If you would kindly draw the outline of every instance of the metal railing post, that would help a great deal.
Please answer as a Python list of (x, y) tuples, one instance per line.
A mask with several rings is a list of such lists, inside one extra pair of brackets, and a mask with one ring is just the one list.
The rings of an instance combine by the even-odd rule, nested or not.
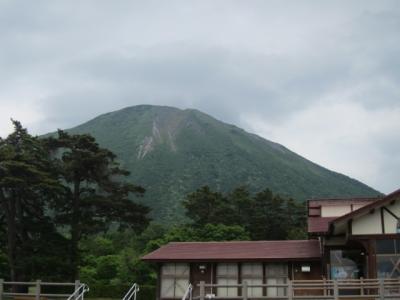
[(200, 281), (200, 286), (199, 284), (200, 290), (200, 300), (204, 300), (205, 298), (205, 283), (204, 281)]
[(360, 291), (360, 295), (364, 295), (364, 281), (362, 276), (360, 279), (360, 287), (361, 287)]
[(385, 298), (384, 299), (385, 294), (384, 281), (383, 279), (379, 279), (379, 298), (380, 300), (384, 300)]
[(0, 300), (4, 299), (3, 298), (4, 284), (4, 279), (0, 279)]
[(242, 296), (243, 300), (247, 300), (248, 298), (248, 286), (247, 281), (244, 281), (242, 287)]
[(339, 300), (339, 291), (338, 282), (339, 281), (335, 280), (333, 282), (333, 292), (334, 300)]
[(41, 280), (37, 280), (36, 283), (35, 296), (35, 300), (40, 300), (41, 290)]
[(288, 300), (293, 300), (293, 294), (294, 296), (293, 289), (293, 282), (289, 279), (288, 278), (287, 287), (287, 294)]
[[(75, 280), (75, 289), (74, 293), (79, 289), (81, 285), (81, 281), (79, 280)], [(74, 299), (77, 299), (77, 295), (76, 296), (75, 294)]]
[(325, 276), (323, 279), (323, 295), (326, 296), (328, 295), (327, 290), (328, 292), (327, 286), (327, 282)]

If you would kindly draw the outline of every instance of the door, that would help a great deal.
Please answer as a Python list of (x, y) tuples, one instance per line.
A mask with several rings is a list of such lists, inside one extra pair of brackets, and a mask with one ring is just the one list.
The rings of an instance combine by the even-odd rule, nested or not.
[[(293, 265), (292, 276), (293, 280), (321, 280), (322, 276), (321, 263), (319, 262), (294, 262)], [(295, 296), (309, 296), (324, 295), (324, 290), (309, 290), (305, 289), (303, 290), (295, 290)]]
[[(200, 290), (198, 286), (200, 282), (200, 281), (204, 281), (207, 285), (213, 282), (214, 266), (212, 263), (192, 263), (191, 266), (191, 282), (193, 286), (193, 295), (194, 297), (199, 296), (200, 292), (199, 293)], [(215, 293), (212, 288), (206, 288), (205, 290), (205, 294), (215, 294)]]

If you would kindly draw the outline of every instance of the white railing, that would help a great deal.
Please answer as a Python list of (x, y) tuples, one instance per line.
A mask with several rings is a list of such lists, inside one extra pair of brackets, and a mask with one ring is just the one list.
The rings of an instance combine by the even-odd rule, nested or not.
[(189, 284), (188, 287), (185, 292), (184, 297), (183, 295), (182, 300), (192, 300), (192, 294), (193, 288), (192, 284)]
[[(234, 299), (238, 300), (259, 299), (267, 299), (296, 300), (300, 299), (307, 300), (319, 300), (364, 299), (373, 300), (400, 299), (400, 279), (380, 279), (318, 280), (291, 280), (287, 279), (285, 284), (257, 284), (255, 285), (244, 282), (240, 284), (229, 285), (225, 284), (208, 284), (203, 281), (196, 285), (199, 289), (199, 296), (193, 297), (193, 299), (203, 300), (211, 298), (214, 299)], [(235, 296), (229, 296), (214, 294), (205, 294), (206, 289), (214, 288), (217, 292), (220, 287), (224, 288), (235, 289)], [(251, 296), (251, 288), (257, 288), (259, 296)]]
[(89, 292), (89, 287), (85, 284), (81, 284), (68, 298), (67, 300), (84, 300), (84, 297), (85, 293)]
[[(40, 300), (44, 298), (64, 298), (70, 300), (84, 300), (84, 294), (90, 290), (86, 284), (82, 284), (78, 281), (71, 283), (43, 282), (39, 280), (32, 282), (21, 282), (5, 281), (2, 279), (0, 279), (0, 300), (2, 300), (6, 297), (17, 297), (30, 298), (33, 300)], [(28, 292), (20, 292), (22, 286)], [(49, 293), (49, 287), (55, 287), (51, 289), (51, 293)], [(70, 288), (71, 292), (67, 293)]]
[(138, 293), (140, 289), (139, 290), (139, 285), (136, 283), (134, 283), (122, 299), (123, 300), (131, 300), (133, 296), (133, 300), (136, 300), (137, 294)]

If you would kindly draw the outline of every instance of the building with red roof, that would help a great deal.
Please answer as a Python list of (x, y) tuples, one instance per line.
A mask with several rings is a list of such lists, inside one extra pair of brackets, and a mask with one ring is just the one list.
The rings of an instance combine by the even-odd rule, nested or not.
[[(308, 201), (308, 240), (270, 241), (195, 242), (175, 242), (167, 244), (144, 256), (142, 260), (157, 264), (159, 268), (157, 299), (181, 299), (189, 283), (194, 285), (194, 295), (199, 292), (197, 287), (199, 282), (222, 285), (215, 290), (208, 290), (209, 295), (227, 298), (236, 298), (240, 293), (240, 289), (226, 286), (247, 282), (249, 284), (284, 284), (288, 279), (299, 280), (381, 278), (400, 278), (400, 271), (400, 189), (384, 197), (339, 199), (313, 199)], [(254, 288), (250, 288), (252, 298), (269, 297), (280, 297), (282, 292), (280, 288)]]

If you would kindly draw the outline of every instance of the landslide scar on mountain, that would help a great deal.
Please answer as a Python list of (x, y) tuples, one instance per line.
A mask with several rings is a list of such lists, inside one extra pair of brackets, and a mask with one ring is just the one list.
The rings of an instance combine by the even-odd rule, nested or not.
[(144, 158), (149, 152), (153, 150), (153, 142), (154, 140), (152, 136), (147, 136), (149, 137), (145, 137), (143, 141), (139, 147), (137, 158), (140, 160)]

